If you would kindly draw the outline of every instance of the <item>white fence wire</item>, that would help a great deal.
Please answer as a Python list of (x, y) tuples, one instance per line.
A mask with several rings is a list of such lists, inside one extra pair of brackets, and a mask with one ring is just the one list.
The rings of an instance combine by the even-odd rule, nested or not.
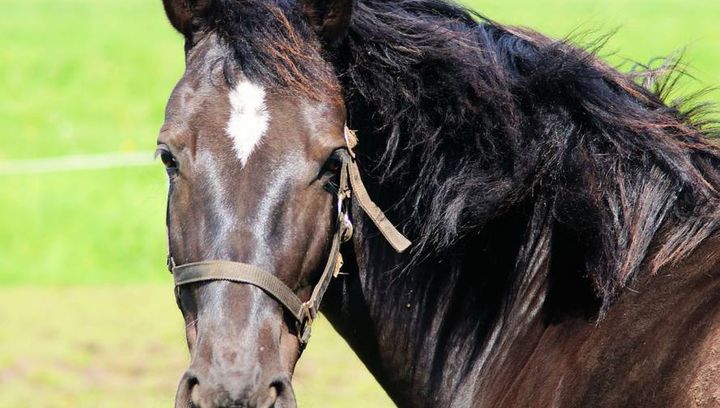
[(33, 159), (14, 160), (4, 161), (0, 160), (0, 176), (34, 174), (63, 172), (72, 171), (95, 170), (108, 169), (126, 167), (133, 167), (153, 165), (157, 165), (151, 152), (134, 152), (132, 153), (115, 153), (84, 155), (78, 155)]

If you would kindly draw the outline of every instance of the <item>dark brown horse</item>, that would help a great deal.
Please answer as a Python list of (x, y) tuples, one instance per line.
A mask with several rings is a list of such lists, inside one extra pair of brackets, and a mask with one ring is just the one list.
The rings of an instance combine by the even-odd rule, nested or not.
[[(527, 30), (502, 26), (441, 0), (164, 0), (170, 22), (185, 38), (186, 72), (171, 95), (158, 145), (169, 175), (168, 226), (171, 268), (176, 272), (178, 303), (185, 317), (192, 362), (178, 389), (177, 407), (295, 407), (290, 380), (317, 304), (343, 256), (343, 273), (331, 283), (321, 309), (400, 407), (720, 407), (720, 151), (708, 140), (714, 125), (703, 120), (703, 106), (663, 102), (673, 82), (673, 66), (621, 74), (586, 51)], [(369, 194), (414, 244), (402, 254), (402, 237), (373, 208), (356, 173), (359, 166)], [(345, 124), (359, 135), (357, 148)]]

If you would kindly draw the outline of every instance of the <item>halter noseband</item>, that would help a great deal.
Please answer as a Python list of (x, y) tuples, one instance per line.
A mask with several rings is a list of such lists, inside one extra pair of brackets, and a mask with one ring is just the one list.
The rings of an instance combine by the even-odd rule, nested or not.
[(176, 266), (172, 258), (168, 256), (168, 266), (174, 277), (176, 290), (183, 285), (200, 282), (222, 280), (256, 286), (278, 301), (296, 320), (298, 337), (300, 341), (301, 351), (306, 345), (310, 336), (312, 324), (318, 313), (321, 301), (333, 277), (337, 277), (343, 262), (339, 246), (352, 238), (353, 228), (349, 215), (349, 200), (354, 196), (358, 204), (373, 222), (391, 246), (399, 253), (403, 252), (411, 245), (410, 241), (399, 232), (385, 216), (381, 209), (371, 200), (362, 182), (353, 149), (357, 143), (355, 133), (346, 126), (344, 132), (346, 151), (342, 155), (342, 164), (340, 169), (338, 185), (326, 189), (337, 197), (337, 219), (329, 256), (319, 281), (313, 290), (309, 299), (304, 302), (282, 281), (270, 273), (254, 265), (228, 261), (205, 261)]

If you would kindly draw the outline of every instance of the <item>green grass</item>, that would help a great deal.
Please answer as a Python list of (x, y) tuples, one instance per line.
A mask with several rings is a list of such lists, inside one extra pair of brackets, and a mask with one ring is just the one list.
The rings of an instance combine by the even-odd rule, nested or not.
[(7, 284), (20, 283), (48, 284), (107, 283), (166, 281), (170, 278), (164, 268), (166, 245), (164, 227), (164, 199), (167, 183), (161, 170), (152, 166), (98, 171), (6, 177), (0, 177), (4, 192), (0, 199), (0, 269), (0, 281)]
[(0, 159), (51, 156), (74, 153), (139, 150), (153, 150), (155, 134), (160, 125), (166, 97), (182, 71), (182, 42), (165, 21), (161, 1), (133, 0), (120, 1), (98, 0), (0, 0), (0, 75), (0, 87), (3, 96), (0, 100)]
[[(181, 317), (174, 303), (172, 288), (170, 283), (163, 285), (132, 285), (73, 288), (28, 287), (0, 288), (0, 407), (4, 408), (163, 407), (171, 407), (178, 380), (188, 363)], [(293, 382), (300, 407), (389, 407), (393, 406), (345, 344), (337, 339), (328, 323), (320, 319), (313, 328), (313, 337), (297, 368)]]
[[(164, 269), (164, 217), (165, 177), (160, 167), (149, 167), (30, 175), (0, 176), (0, 364), (0, 407), (84, 407), (169, 406), (176, 381), (186, 362), (180, 315), (174, 307), (169, 275)], [(165, 20), (160, 0), (0, 0), (0, 141), (0, 160), (111, 152), (152, 151), (167, 97), (182, 72), (182, 41)], [(618, 29), (604, 52), (614, 65), (630, 59), (642, 62), (683, 49), (695, 79), (682, 82), (688, 92), (709, 85), (720, 85), (720, 2), (713, 0), (543, 0), (467, 1), (490, 18), (506, 23), (529, 26), (557, 37), (590, 29), (602, 33)], [(327, 324), (321, 323), (299, 368), (295, 383), (302, 406), (379, 407), (391, 404)]]
[[(145, 151), (150, 155), (154, 149), (156, 129), (161, 125), (165, 100), (183, 70), (181, 38), (167, 24), (160, 1), (130, 0), (120, 2), (105, 0), (0, 0), (0, 126), (0, 160), (108, 152)], [(168, 278), (163, 272), (165, 177), (159, 167), (19, 176), (0, 176), (3, 192), (0, 196), (0, 276), (0, 283), (81, 283), (140, 282)]]
[[(586, 40), (598, 38), (603, 34), (615, 32), (601, 54), (616, 66), (631, 67), (630, 61), (646, 63), (657, 57), (684, 54), (683, 60), (688, 64), (688, 73), (694, 78), (682, 82), (687, 93), (711, 86), (720, 86), (720, 25), (716, 22), (720, 13), (720, 2), (709, 0), (609, 0), (601, 1), (579, 0), (507, 1), (487, 0), (467, 0), (466, 3), (487, 17), (503, 23), (529, 27), (558, 38), (563, 38), (574, 32)], [(720, 101), (720, 94), (716, 92), (711, 96), (714, 101)]]

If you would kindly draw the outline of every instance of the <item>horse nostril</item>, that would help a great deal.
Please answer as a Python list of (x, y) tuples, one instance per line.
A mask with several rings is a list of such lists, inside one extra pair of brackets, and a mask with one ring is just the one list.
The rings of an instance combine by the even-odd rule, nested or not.
[(275, 384), (271, 384), (266, 394), (262, 398), (257, 401), (257, 408), (268, 408), (275, 407), (276, 402), (277, 402), (280, 391)]
[(296, 408), (296, 403), (294, 394), (288, 380), (277, 380), (270, 384), (267, 395), (264, 402), (258, 404), (258, 408)]
[(258, 382), (252, 383), (236, 377), (228, 376), (225, 382), (214, 384), (204, 379), (202, 384), (198, 378), (190, 372), (186, 372), (179, 387), (175, 407), (182, 408), (297, 408), (294, 393), (289, 378), (283, 377), (269, 383), (265, 382), (262, 386)]
[(179, 383), (177, 393), (175, 407), (178, 408), (189, 408), (187, 407), (197, 408), (201, 406), (199, 381), (195, 375), (191, 371), (186, 371)]
[(192, 402), (194, 406), (200, 406), (200, 392), (199, 387), (200, 386), (196, 385), (191, 389), (191, 402)]
[(269, 395), (268, 399), (270, 403), (270, 405), (273, 405), (277, 399), (278, 395), (278, 391), (276, 387), (275, 386), (271, 386), (269, 391)]
[(190, 400), (194, 407), (200, 407), (200, 390), (199, 381), (195, 377), (188, 379), (188, 387), (190, 398)]

